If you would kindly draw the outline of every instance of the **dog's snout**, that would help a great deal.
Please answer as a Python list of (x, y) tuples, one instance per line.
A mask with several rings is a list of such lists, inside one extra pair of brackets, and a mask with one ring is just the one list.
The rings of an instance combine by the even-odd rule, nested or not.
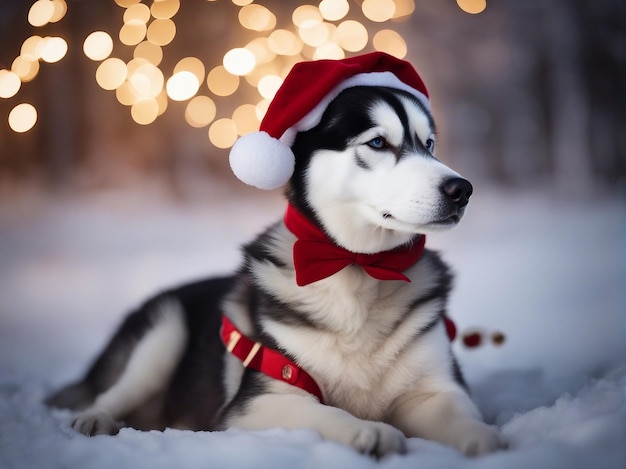
[(458, 177), (447, 179), (442, 185), (441, 189), (444, 194), (460, 208), (461, 208), (467, 205), (474, 189), (468, 180)]

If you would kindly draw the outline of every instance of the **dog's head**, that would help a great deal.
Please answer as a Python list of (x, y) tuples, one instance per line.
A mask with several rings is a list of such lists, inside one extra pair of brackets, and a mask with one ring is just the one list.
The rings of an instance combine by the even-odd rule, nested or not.
[(393, 88), (367, 86), (359, 86), (345, 89), (328, 105), (318, 125), (310, 130), (298, 134), (292, 147), (296, 163), (295, 171), (287, 187), (287, 196), (291, 203), (314, 220), (340, 245), (355, 252), (371, 253), (390, 249), (410, 242), (419, 234), (436, 232), (453, 227), (460, 221), (473, 189), (469, 182), (435, 158), (436, 134), (432, 115), (422, 102), (409, 93)]

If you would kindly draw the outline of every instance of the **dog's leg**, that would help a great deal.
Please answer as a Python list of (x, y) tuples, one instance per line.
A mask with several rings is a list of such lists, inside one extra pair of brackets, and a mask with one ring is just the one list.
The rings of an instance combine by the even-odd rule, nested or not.
[(393, 406), (390, 415), (389, 422), (403, 431), (405, 435), (434, 440), (455, 447), (465, 454), (471, 456), (484, 454), (506, 446), (502, 437), (496, 428), (483, 422), (478, 409), (465, 392), (460, 389), (456, 390), (452, 389), (442, 392), (419, 394), (409, 394), (397, 399)]
[(86, 435), (105, 434), (116, 434), (121, 425), (118, 421), (165, 388), (183, 353), (187, 342), (187, 333), (184, 316), (180, 303), (174, 300), (165, 300), (156, 305), (157, 311), (154, 311), (155, 323), (139, 341), (133, 350), (119, 379), (109, 388), (97, 396), (91, 406), (78, 414), (73, 423), (73, 428)]
[(341, 409), (320, 404), (310, 396), (290, 394), (263, 394), (248, 401), (245, 406), (245, 411), (229, 415), (226, 425), (251, 430), (278, 427), (290, 429), (312, 429), (318, 431), (323, 438), (341, 443), (351, 447), (362, 453), (381, 457), (389, 453), (405, 453), (405, 437), (399, 430), (385, 423), (361, 420)]

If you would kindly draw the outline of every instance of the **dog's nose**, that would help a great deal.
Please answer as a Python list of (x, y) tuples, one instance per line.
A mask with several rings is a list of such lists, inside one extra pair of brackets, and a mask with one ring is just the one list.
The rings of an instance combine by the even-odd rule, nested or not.
[(466, 206), (473, 191), (473, 188), (470, 182), (465, 179), (458, 177), (445, 180), (441, 187), (442, 192), (453, 202), (460, 208)]

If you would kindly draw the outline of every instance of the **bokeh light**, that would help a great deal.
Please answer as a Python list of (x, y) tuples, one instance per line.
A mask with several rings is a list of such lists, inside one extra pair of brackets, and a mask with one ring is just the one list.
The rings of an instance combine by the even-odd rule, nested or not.
[(8, 99), (16, 95), (21, 87), (21, 82), (20, 78), (17, 74), (10, 70), (2, 69), (0, 72), (0, 98)]
[(36, 61), (41, 58), (41, 52), (44, 42), (43, 38), (39, 36), (35, 35), (26, 39), (23, 43), (20, 50), (21, 55), (30, 60)]
[(411, 15), (415, 9), (415, 5), (414, 0), (394, 0), (395, 8), (394, 13), (392, 17), (394, 19), (400, 18)]
[(39, 71), (40, 66), (38, 60), (32, 60), (24, 56), (20, 55), (13, 62), (11, 66), (11, 71), (16, 74), (23, 83), (31, 81), (36, 77)]
[(116, 97), (118, 101), (121, 104), (125, 106), (131, 106), (139, 99), (134, 90), (132, 86), (129, 81), (125, 81), (115, 89)]
[(190, 100), (186, 107), (185, 114), (185, 118), (188, 124), (197, 128), (204, 127), (210, 124), (216, 116), (217, 110), (215, 102), (209, 96), (197, 96)]
[(298, 27), (307, 26), (307, 23), (320, 23), (324, 20), (318, 8), (311, 5), (301, 5), (294, 10), (292, 14), (292, 21), (294, 25)]
[(254, 54), (250, 50), (243, 48), (235, 48), (230, 50), (224, 55), (223, 62), (224, 68), (230, 73), (234, 75), (242, 76), (251, 72), (254, 68), (256, 61)]
[(159, 107), (155, 98), (141, 98), (131, 105), (131, 116), (134, 121), (142, 125), (147, 125), (155, 121), (159, 114)]
[(37, 111), (35, 107), (28, 103), (21, 103), (14, 107), (10, 112), (8, 116), (8, 122), (11, 129), (18, 133), (28, 132), (35, 124), (37, 120)]
[(196, 76), (198, 83), (202, 83), (204, 81), (205, 73), (205, 68), (203, 62), (199, 59), (195, 57), (185, 57), (178, 62), (174, 68), (174, 73), (177, 73), (181, 71), (188, 71), (192, 73)]
[(319, 47), (328, 41), (330, 34), (329, 24), (323, 22), (305, 21), (298, 29), (298, 33), (301, 39), (306, 45), (314, 47)]
[(380, 31), (375, 34), (372, 41), (375, 49), (378, 51), (382, 51), (401, 59), (405, 58), (408, 51), (406, 42), (405, 41), (400, 34), (393, 30), (386, 29)]
[(232, 120), (235, 126), (238, 135), (242, 136), (258, 130), (260, 123), (256, 113), (256, 107), (251, 104), (243, 104), (234, 111), (232, 116)]
[(122, 43), (126, 45), (131, 46), (136, 45), (143, 41), (146, 36), (147, 30), (146, 24), (138, 20), (131, 20), (131, 21), (124, 23), (122, 27), (119, 32), (119, 38)]
[(170, 43), (174, 38), (176, 34), (176, 27), (174, 22), (170, 19), (155, 19), (149, 26), (147, 30), (147, 39), (154, 44), (161, 46), (164, 46)]
[(129, 69), (128, 81), (133, 89), (138, 98), (154, 98), (162, 91), (164, 84), (164, 76), (160, 69), (148, 62), (141, 65), (131, 72)]
[(158, 1), (154, 1), (150, 9), (152, 16), (157, 19), (169, 19), (173, 17), (178, 11), (180, 7), (180, 3), (179, 0), (160, 0)]
[(214, 146), (224, 149), (231, 147), (235, 142), (238, 136), (236, 127), (233, 121), (227, 118), (217, 119), (210, 127), (208, 133), (209, 139)]
[(90, 59), (96, 61), (101, 61), (109, 57), (113, 49), (113, 41), (110, 35), (103, 31), (95, 31), (88, 35), (83, 44), (83, 53)]
[(366, 46), (368, 41), (368, 33), (366, 28), (359, 22), (352, 20), (348, 20), (341, 23), (337, 28), (339, 44), (345, 51), (356, 52), (363, 50)]
[[(407, 53), (407, 45), (402, 36), (392, 29), (384, 29), (375, 33), (370, 30), (366, 20), (378, 23), (408, 16), (415, 11), (415, 0), (324, 0), (293, 6), (291, 13), (292, 24), (285, 24), (285, 18), (278, 18), (272, 9), (250, 0), (230, 0), (237, 10), (238, 25), (255, 33), (243, 47), (236, 43), (224, 50), (222, 64), (213, 64), (197, 57), (167, 57), (167, 64), (177, 61), (168, 79), (159, 67), (164, 60), (165, 47), (177, 38), (176, 24), (173, 19), (181, 7), (181, 0), (113, 0), (124, 9), (117, 37), (112, 37), (108, 31), (94, 31), (85, 38), (82, 45), (85, 57), (100, 63), (96, 69), (95, 78), (101, 88), (113, 91), (121, 105), (129, 106), (132, 119), (139, 124), (148, 125), (167, 109), (169, 100), (188, 102), (185, 108), (185, 120), (192, 127), (209, 127), (209, 140), (218, 148), (229, 148), (238, 136), (256, 130), (276, 92), (293, 65), (301, 60), (341, 59), (370, 47), (404, 59)], [(68, 43), (61, 37), (41, 37), (33, 35), (24, 41), (19, 55), (14, 59), (10, 70), (0, 70), (0, 98), (12, 97), (19, 93), (22, 83), (33, 80), (38, 74), (41, 61), (53, 63), (62, 59), (68, 51)], [(62, 19), (68, 11), (67, 0), (33, 0), (28, 12), (28, 22), (38, 28)], [(218, 104), (211, 97), (228, 97), (239, 91), (243, 94), (251, 90), (240, 89), (242, 82), (255, 89), (263, 99), (257, 104), (242, 102), (228, 118), (217, 119)], [(485, 9), (486, 0), (457, 0), (459, 7), (468, 12), (477, 13)], [(196, 96), (204, 82), (213, 96)], [(124, 60), (110, 56), (120, 43), (124, 50), (119, 51)]]
[(130, 7), (124, 12), (123, 19), (124, 23), (140, 22), (146, 24), (150, 19), (151, 14), (150, 9), (146, 4), (139, 3)]
[(55, 12), (55, 6), (53, 2), (49, 0), (37, 0), (30, 8), (28, 14), (28, 21), (32, 26), (36, 27), (40, 27), (44, 26), (49, 23), (52, 19)]
[(112, 90), (117, 88), (122, 85), (126, 79), (128, 71), (126, 63), (118, 58), (108, 58), (100, 64), (96, 71), (96, 81), (100, 87), (106, 90)]
[(486, 0), (457, 0), (457, 4), (461, 9), (467, 13), (473, 14), (477, 14), (483, 12), (486, 7)]
[(49, 22), (55, 23), (59, 21), (64, 17), (67, 12), (67, 5), (65, 0), (52, 0), (54, 10)]
[(271, 100), (274, 96), (282, 84), (283, 80), (280, 76), (274, 75), (264, 75), (259, 81), (258, 85), (258, 89), (259, 93), (263, 98)]
[(59, 37), (45, 37), (43, 40), (43, 44), (41, 50), (41, 59), (48, 63), (55, 63), (59, 61), (66, 55), (68, 48), (68, 44), (63, 38)]
[(316, 48), (313, 57), (314, 60), (329, 59), (335, 60), (339, 60), (345, 58), (345, 53), (343, 49), (339, 45), (332, 43), (328, 43)]
[(161, 47), (148, 41), (143, 41), (136, 46), (133, 52), (133, 58), (141, 58), (146, 60), (154, 65), (158, 66), (161, 62), (163, 58), (163, 52)]
[(240, 81), (239, 77), (228, 72), (225, 67), (219, 66), (212, 69), (209, 73), (207, 79), (207, 86), (211, 92), (218, 96), (230, 96), (238, 89)]
[(288, 30), (284, 29), (278, 29), (273, 31), (268, 38), (268, 45), (271, 51), (279, 55), (284, 55), (289, 56), (298, 54), (301, 52), (303, 45), (302, 41), (294, 34)]
[(115, 3), (119, 6), (124, 8), (128, 8), (136, 4), (141, 2), (141, 0), (115, 0)]
[(264, 99), (258, 103), (255, 107), (256, 116), (259, 121), (263, 121), (262, 120), (267, 112), (268, 109), (271, 102), (271, 101), (267, 99)]
[(322, 0), (319, 5), (319, 10), (323, 18), (329, 21), (337, 21), (345, 17), (349, 10), (349, 5), (347, 0)]
[(384, 22), (392, 18), (395, 12), (395, 5), (393, 0), (364, 0), (361, 8), (364, 16), (368, 19), (374, 22)]
[(244, 48), (252, 52), (255, 58), (255, 64), (265, 64), (273, 61), (276, 56), (269, 48), (268, 39), (264, 37), (260, 37), (253, 40), (248, 43)]
[(276, 17), (271, 11), (262, 5), (254, 4), (250, 4), (241, 8), (238, 15), (239, 22), (246, 29), (257, 31), (265, 31), (272, 30), (276, 25)]
[(166, 88), (168, 97), (175, 101), (184, 101), (189, 99), (195, 95), (198, 92), (200, 84), (195, 74), (189, 71), (184, 70), (173, 74), (167, 81)]

